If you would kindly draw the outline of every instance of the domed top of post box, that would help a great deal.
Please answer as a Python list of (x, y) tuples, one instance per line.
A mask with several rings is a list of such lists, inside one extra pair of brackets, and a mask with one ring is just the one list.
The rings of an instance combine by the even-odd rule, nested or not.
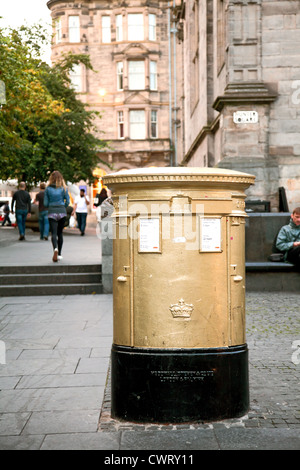
[(143, 184), (143, 185), (156, 183), (162, 185), (170, 183), (190, 184), (192, 183), (208, 185), (232, 185), (239, 184), (244, 190), (250, 185), (254, 184), (255, 176), (240, 172), (221, 168), (193, 167), (153, 167), (149, 168), (143, 168), (127, 170), (121, 170), (103, 177), (104, 184), (110, 187), (116, 184), (132, 185)]

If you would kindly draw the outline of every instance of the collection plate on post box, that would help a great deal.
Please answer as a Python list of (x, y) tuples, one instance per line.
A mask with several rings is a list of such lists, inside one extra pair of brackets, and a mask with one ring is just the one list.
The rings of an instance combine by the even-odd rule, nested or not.
[(204, 218), (200, 217), (200, 252), (221, 252), (221, 217), (215, 218)]
[(160, 220), (157, 216), (157, 218), (140, 218), (139, 223), (139, 252), (149, 253), (160, 253)]

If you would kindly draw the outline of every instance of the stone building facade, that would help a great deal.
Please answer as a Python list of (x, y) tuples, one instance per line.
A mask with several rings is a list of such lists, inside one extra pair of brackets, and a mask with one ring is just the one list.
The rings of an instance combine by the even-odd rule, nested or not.
[(175, 8), (177, 31), (177, 55), (182, 55), (184, 67), (180, 93), (183, 113), (182, 122), (184, 129), (181, 142), (180, 164), (194, 166), (217, 166), (242, 171), (256, 175), (256, 183), (248, 192), (249, 198), (271, 201), (271, 210), (277, 211), (279, 207), (279, 188), (285, 188), (289, 210), (300, 204), (300, 1), (246, 0), (182, 0)]
[[(83, 53), (89, 54), (95, 72), (86, 69), (81, 65), (74, 68), (71, 79), (81, 99), (93, 109), (100, 112), (102, 117), (96, 124), (101, 133), (100, 137), (109, 142), (109, 148), (101, 152), (100, 157), (107, 165), (98, 164), (105, 171), (117, 170), (129, 168), (156, 166), (168, 166), (173, 162), (170, 142), (169, 53), (168, 11), (164, 8), (167, 2), (153, 0), (149, 1), (143, 0), (124, 1), (110, 0), (91, 0), (79, 1), (49, 0), (47, 4), (53, 20), (52, 62), (55, 62), (64, 52)], [(101, 175), (101, 168), (97, 174)]]

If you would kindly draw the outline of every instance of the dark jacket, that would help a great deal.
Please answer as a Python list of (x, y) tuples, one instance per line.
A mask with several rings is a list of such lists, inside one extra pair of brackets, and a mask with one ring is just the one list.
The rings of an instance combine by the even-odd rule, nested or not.
[(14, 210), (14, 205), (16, 202), (16, 210), (27, 210), (29, 213), (31, 210), (31, 201), (29, 193), (25, 190), (19, 190), (14, 193), (12, 201), (12, 206), (11, 208), (13, 212)]
[(293, 243), (297, 241), (300, 241), (300, 225), (298, 226), (294, 223), (292, 219), (290, 219), (289, 225), (286, 225), (281, 228), (277, 238), (276, 244), (276, 248), (281, 251), (285, 253), (285, 255), (284, 259), (286, 260), (287, 256), (287, 252), (293, 247)]
[(41, 190), (36, 196), (36, 201), (38, 202), (39, 206), (39, 212), (42, 212), (47, 210), (44, 206), (44, 195), (45, 191), (43, 190)]

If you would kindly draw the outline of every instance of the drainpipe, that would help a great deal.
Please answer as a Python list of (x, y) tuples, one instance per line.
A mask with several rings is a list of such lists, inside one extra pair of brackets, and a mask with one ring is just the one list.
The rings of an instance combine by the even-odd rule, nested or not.
[[(175, 20), (173, 22), (172, 34), (173, 32), (173, 56), (174, 78), (174, 166), (177, 166), (177, 83), (176, 62), (176, 34), (177, 32)], [(173, 6), (175, 12), (176, 0), (173, 0)]]
[(173, 166), (173, 156), (172, 152), (173, 144), (172, 120), (172, 80), (171, 59), (171, 29), (170, 10), (171, 12), (170, 0), (168, 3), (168, 35), (169, 49), (168, 53), (169, 67), (169, 127), (170, 147), (171, 151), (170, 154), (171, 158), (170, 159), (170, 166)]

